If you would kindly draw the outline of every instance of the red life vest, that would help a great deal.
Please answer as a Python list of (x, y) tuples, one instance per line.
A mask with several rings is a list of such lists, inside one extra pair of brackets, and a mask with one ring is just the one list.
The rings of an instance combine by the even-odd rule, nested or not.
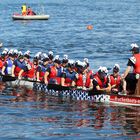
[(1, 71), (4, 63), (0, 58), (0, 69)]
[(119, 74), (116, 79), (113, 75), (112, 73), (109, 77), (110, 78), (110, 82), (111, 86), (114, 85), (116, 85), (118, 87), (120, 85), (121, 81), (121, 76)]
[(30, 62), (28, 62), (31, 67), (31, 69), (26, 72), (25, 71), (25, 76), (28, 78), (33, 78), (31, 79), (35, 78), (35, 69), (33, 63), (29, 61)]
[(27, 15), (33, 15), (33, 11), (30, 9), (27, 10)]
[(134, 73), (136, 73), (140, 74), (140, 54), (134, 54), (135, 59), (136, 57), (136, 62), (134, 68)]
[(89, 88), (91, 80), (90, 79), (90, 75), (92, 74), (88, 73), (87, 73), (85, 78), (86, 78), (85, 84), (84, 81), (83, 77), (84, 75), (83, 74), (79, 74), (78, 77), (78, 79), (76, 81), (76, 86), (83, 87), (83, 86)]
[(107, 77), (104, 78), (104, 81), (101, 80), (98, 73), (97, 72), (94, 76), (94, 78), (97, 82), (100, 88), (105, 88), (105, 86), (107, 83)]
[(61, 77), (58, 77), (57, 75), (58, 71), (57, 73), (57, 68), (55, 66), (51, 66), (50, 69), (49, 78), (48, 76), (48, 81), (55, 80), (57, 84), (60, 84), (61, 82)]

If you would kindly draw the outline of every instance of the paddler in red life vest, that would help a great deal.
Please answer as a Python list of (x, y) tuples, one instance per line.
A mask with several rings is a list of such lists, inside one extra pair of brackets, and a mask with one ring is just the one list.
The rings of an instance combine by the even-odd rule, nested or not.
[(44, 61), (40, 64), (39, 64), (38, 68), (37, 66), (36, 75), (37, 81), (38, 81), (41, 82), (39, 81), (43, 82), (44, 80), (44, 75), (47, 69), (48, 69), (49, 59), (47, 55), (42, 61)]
[(100, 93), (98, 94), (102, 93), (106, 92), (104, 93), (110, 93), (111, 89), (111, 84), (110, 86), (109, 80), (107, 76), (108, 71), (106, 67), (101, 67), (97, 70), (99, 71), (94, 75), (93, 82), (93, 94), (96, 93)]
[[(12, 68), (12, 77), (18, 77), (19, 75), (19, 73), (23, 68), (24, 70), (25, 64), (24, 57), (22, 53), (23, 52), (19, 52), (19, 54), (18, 58), (14, 60)], [(19, 78), (20, 78), (21, 77), (19, 77)]]
[(111, 93), (117, 93), (122, 91), (122, 83), (120, 73), (119, 75), (120, 68), (119, 64), (115, 64), (113, 68), (113, 74), (109, 75), (109, 82), (111, 86)]
[[(128, 60), (127, 67), (123, 75), (122, 74), (123, 84), (123, 93), (126, 94), (127, 94), (127, 87), (129, 87), (130, 92), (132, 91), (134, 93), (136, 86), (136, 84), (139, 78), (140, 74), (140, 59), (139, 46), (136, 44), (131, 44), (131, 50), (130, 50), (132, 53), (132, 58), (131, 56)], [(131, 70), (131, 68), (133, 68), (133, 72), (129, 73)]]
[(86, 68), (88, 68), (85, 66), (87, 66), (85, 62), (77, 61), (76, 64), (77, 69), (76, 80), (76, 85), (77, 89), (80, 89), (87, 90), (91, 88), (93, 88), (92, 83), (92, 78), (93, 78), (90, 73), (89, 74)]
[(7, 53), (8, 52), (4, 51), (1, 53), (0, 60), (0, 73), (2, 70), (2, 68), (7, 58)]
[(45, 84), (55, 84), (60, 85), (61, 83), (61, 81), (62, 69), (60, 65), (61, 63), (59, 56), (60, 55), (56, 55), (54, 59), (53, 64), (52, 66), (48, 67), (47, 71), (45, 72), (44, 79)]
[(24, 69), (23, 68), (21, 72), (20, 70), (19, 77), (22, 76), (20, 77), (24, 76), (22, 77), (33, 80), (35, 79), (35, 72), (36, 70), (33, 63), (30, 61), (30, 51), (29, 50), (25, 52), (24, 55), (25, 66)]
[(76, 78), (75, 65), (75, 64), (73, 60), (68, 60), (68, 62), (67, 69), (66, 67), (62, 73), (61, 80), (61, 86), (72, 87), (76, 86), (75, 85)]
[(2, 68), (2, 75), (12, 75), (12, 68), (14, 60), (14, 54), (13, 50), (10, 50), (8, 53), (8, 57), (4, 64)]

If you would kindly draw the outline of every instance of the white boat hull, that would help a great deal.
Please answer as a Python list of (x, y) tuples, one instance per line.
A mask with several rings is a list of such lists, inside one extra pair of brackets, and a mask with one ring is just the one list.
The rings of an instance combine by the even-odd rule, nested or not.
[(14, 20), (48, 20), (50, 16), (51, 15), (28, 15), (24, 16), (20, 15), (13, 15), (12, 18)]

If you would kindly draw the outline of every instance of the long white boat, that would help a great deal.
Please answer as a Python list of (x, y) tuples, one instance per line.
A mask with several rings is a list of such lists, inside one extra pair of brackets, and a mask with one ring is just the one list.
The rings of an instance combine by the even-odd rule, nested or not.
[(13, 14), (12, 17), (13, 20), (48, 20), (50, 17), (50, 15), (28, 15), (24, 16), (19, 14)]
[(27, 80), (19, 80), (13, 77), (7, 76), (3, 76), (1, 80), (5, 82), (9, 86), (17, 87), (21, 86), (35, 90), (35, 91), (44, 92), (48, 95), (55, 96), (59, 96), (63, 98), (69, 98), (75, 100), (86, 100), (94, 102), (111, 103), (118, 105), (127, 105), (136, 106), (140, 106), (140, 96), (124, 95), (112, 94), (108, 94), (104, 93), (100, 94), (92, 93), (92, 91), (88, 91), (75, 89), (71, 89), (68, 87), (64, 87), (57, 85), (47, 85), (43, 83), (35, 82), (37, 81)]

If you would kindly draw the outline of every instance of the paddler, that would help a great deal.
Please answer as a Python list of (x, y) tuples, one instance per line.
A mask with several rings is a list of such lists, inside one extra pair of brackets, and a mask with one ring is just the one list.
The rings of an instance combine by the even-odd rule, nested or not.
[(76, 86), (75, 85), (76, 77), (75, 67), (74, 60), (69, 60), (68, 62), (67, 69), (66, 67), (62, 73), (61, 80), (61, 86), (72, 87)]
[[(132, 53), (132, 58), (131, 56), (128, 60), (127, 67), (123, 75), (122, 74), (123, 84), (123, 93), (126, 94), (127, 94), (127, 87), (129, 87), (130, 93), (132, 90), (134, 94), (134, 92), (136, 87), (136, 84), (140, 76), (140, 59), (139, 46), (135, 43), (133, 44), (131, 44), (131, 48), (130, 50)], [(133, 68), (133, 72), (130, 73), (131, 69), (132, 68)]]
[(109, 82), (111, 86), (111, 93), (115, 93), (116, 94), (122, 91), (122, 84), (121, 75), (119, 74), (120, 68), (119, 64), (115, 64), (113, 68), (113, 73), (108, 76), (109, 78)]
[(2, 75), (11, 75), (12, 73), (12, 68), (14, 60), (14, 54), (13, 50), (10, 50), (8, 53), (8, 57), (3, 65), (2, 70)]
[(27, 14), (27, 8), (26, 4), (23, 4), (21, 8), (22, 10), (22, 16), (26, 16)]
[(49, 67), (48, 68), (46, 71), (44, 76), (44, 80), (45, 84), (55, 84), (60, 85), (61, 83), (61, 81), (62, 69), (60, 65), (61, 63), (59, 56), (60, 55), (56, 55), (53, 61), (53, 65)]
[(101, 93), (110, 93), (111, 91), (111, 85), (110, 85), (108, 77), (107, 78), (108, 71), (106, 67), (101, 67), (97, 70), (99, 71), (94, 75), (93, 82), (93, 93), (98, 93), (96, 94)]

